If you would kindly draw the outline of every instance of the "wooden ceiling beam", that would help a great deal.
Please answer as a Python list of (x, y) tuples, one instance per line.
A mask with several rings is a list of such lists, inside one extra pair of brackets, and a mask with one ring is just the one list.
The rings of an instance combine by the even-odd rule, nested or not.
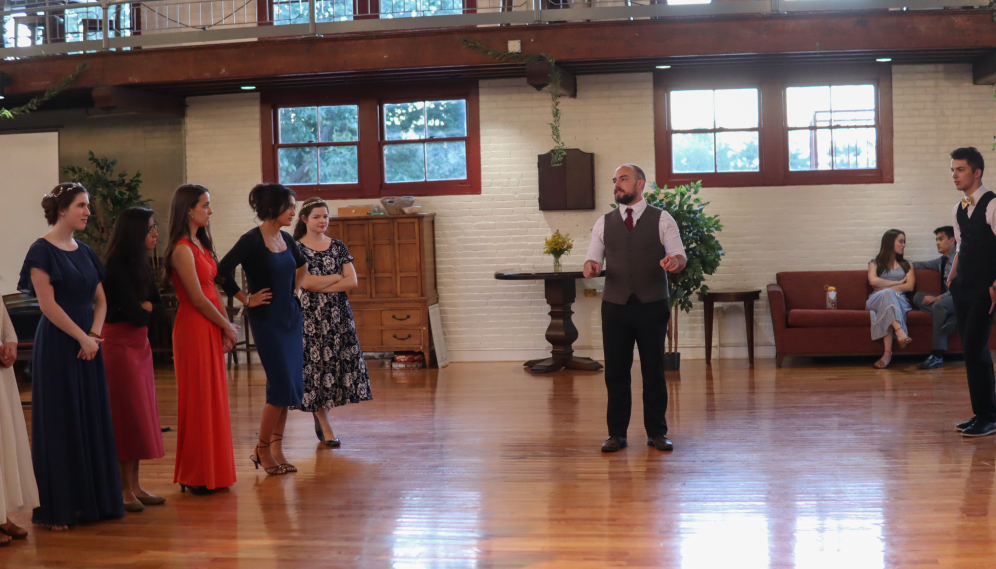
[(0, 62), (0, 69), (14, 76), (7, 94), (43, 92), (71, 72), (80, 61), (90, 61), (91, 69), (76, 82), (76, 87), (135, 86), (169, 86), (168, 91), (185, 96), (184, 86), (219, 84), (234, 85), (282, 79), (330, 76), (374, 78), (401, 70), (470, 69), (496, 65), (490, 58), (460, 47), (464, 36), (494, 47), (507, 45), (508, 40), (521, 40), (523, 53), (547, 53), (568, 70), (591, 64), (676, 63), (753, 56), (841, 57), (890, 56), (897, 62), (914, 62), (941, 53), (984, 52), (996, 44), (996, 31), (989, 10), (940, 10), (936, 11), (871, 11), (844, 13), (782, 14), (481, 28), (467, 28), (373, 33), (99, 53), (74, 56), (56, 56)]

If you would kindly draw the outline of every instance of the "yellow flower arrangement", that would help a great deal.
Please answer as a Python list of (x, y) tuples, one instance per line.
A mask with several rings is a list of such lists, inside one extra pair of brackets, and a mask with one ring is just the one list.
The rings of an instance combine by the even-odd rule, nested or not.
[(573, 247), (573, 241), (570, 237), (569, 233), (565, 235), (556, 230), (552, 236), (545, 241), (544, 253), (554, 256), (554, 272), (561, 272), (560, 256), (569, 254)]

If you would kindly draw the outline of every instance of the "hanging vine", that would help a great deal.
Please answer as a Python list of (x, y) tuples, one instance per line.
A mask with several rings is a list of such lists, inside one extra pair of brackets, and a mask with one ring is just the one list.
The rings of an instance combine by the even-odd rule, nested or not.
[(552, 120), (549, 124), (551, 131), (551, 137), (554, 143), (554, 147), (551, 152), (551, 165), (555, 167), (560, 166), (566, 153), (566, 148), (562, 140), (560, 127), (561, 115), (559, 103), (561, 96), (561, 75), (559, 70), (555, 65), (555, 60), (546, 54), (534, 55), (508, 52), (494, 49), (475, 41), (464, 38), (462, 42), (465, 48), (487, 56), (500, 62), (509, 63), (529, 63), (543, 61), (549, 63), (549, 85), (551, 100), (551, 110)]
[(0, 108), (0, 118), (10, 119), (20, 114), (25, 114), (37, 110), (41, 105), (54, 97), (67, 88), (81, 76), (89, 67), (89, 62), (83, 62), (76, 67), (75, 71), (63, 79), (57, 84), (41, 95), (32, 99), (25, 104), (11, 109)]

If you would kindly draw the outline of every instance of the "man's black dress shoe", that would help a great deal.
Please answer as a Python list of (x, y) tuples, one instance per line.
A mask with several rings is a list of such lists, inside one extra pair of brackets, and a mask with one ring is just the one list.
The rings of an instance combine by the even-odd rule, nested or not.
[(605, 441), (604, 441), (601, 447), (601, 451), (606, 453), (617, 452), (627, 446), (627, 440), (625, 437), (611, 436)]
[(977, 420), (970, 426), (961, 432), (962, 435), (968, 437), (981, 437), (991, 435), (996, 433), (996, 422), (991, 422), (983, 420)]
[(658, 451), (669, 451), (673, 450), (673, 443), (664, 435), (657, 435), (652, 437), (648, 438), (647, 445), (655, 447)]
[(922, 362), (917, 365), (918, 368), (922, 370), (936, 369), (944, 366), (944, 362), (943, 358), (932, 355), (930, 355)]
[(957, 431), (961, 432), (970, 427), (975, 423), (976, 417), (972, 418), (956, 425)]

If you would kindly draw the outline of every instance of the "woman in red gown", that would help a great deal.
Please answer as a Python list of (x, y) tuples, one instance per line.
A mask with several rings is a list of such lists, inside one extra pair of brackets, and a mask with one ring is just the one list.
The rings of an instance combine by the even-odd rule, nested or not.
[(169, 225), (169, 242), (164, 255), (166, 272), (170, 273), (179, 304), (173, 331), (173, 348), (178, 390), (178, 435), (174, 481), (180, 483), (182, 490), (189, 488), (193, 494), (212, 494), (216, 488), (231, 487), (236, 479), (224, 356), (236, 342), (236, 327), (230, 322), (222, 309), (214, 282), (217, 272), (216, 259), (209, 230), (210, 195), (204, 186), (189, 184), (178, 187), (173, 197)]

